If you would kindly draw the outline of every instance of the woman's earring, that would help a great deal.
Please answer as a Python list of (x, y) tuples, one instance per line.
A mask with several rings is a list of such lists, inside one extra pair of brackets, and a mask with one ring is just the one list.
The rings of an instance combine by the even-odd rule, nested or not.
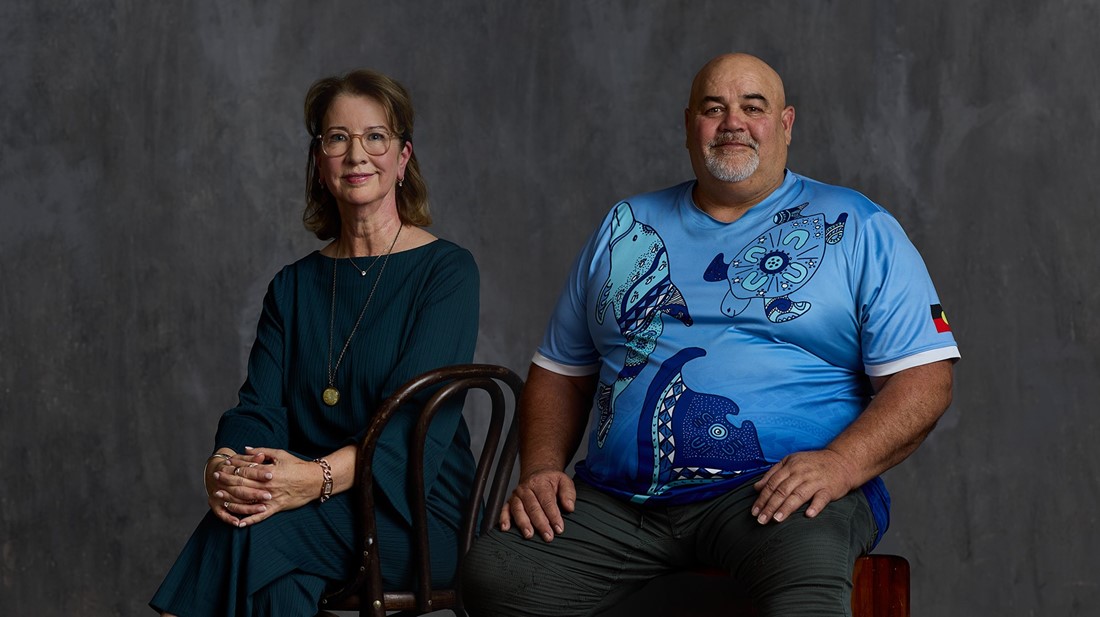
[(398, 180), (397, 185), (399, 188), (403, 187), (403, 178), (402, 178)]

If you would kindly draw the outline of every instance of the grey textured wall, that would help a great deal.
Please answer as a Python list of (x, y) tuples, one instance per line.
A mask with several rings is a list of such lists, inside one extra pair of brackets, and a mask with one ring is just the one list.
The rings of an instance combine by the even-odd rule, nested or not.
[(812, 177), (857, 188), (893, 211), (922, 250), (962, 347), (954, 406), (922, 449), (887, 478), (895, 498), (893, 526), (881, 550), (905, 554), (913, 564), (914, 616), (1100, 615), (1100, 458), (1095, 456), (1100, 392), (1100, 251), (1092, 235), (1100, 226), (1097, 2), (993, 0), (880, 1), (476, 2), (56, 2), (4, 3), (0, 11), (0, 528), (0, 615), (138, 615), (205, 508), (198, 476), (220, 412), (234, 403), (263, 290), (278, 267), (319, 246), (299, 225), (307, 137), (299, 119), (302, 95), (315, 78), (366, 65), (391, 74), (410, 87), (419, 115), (417, 145), (438, 217), (434, 231), (472, 249), (484, 275), (479, 358), (524, 370), (568, 265), (590, 229), (617, 198), (681, 181), (690, 173), (682, 136), (682, 110), (693, 71), (715, 53), (738, 49), (762, 55), (784, 75), (797, 114), (791, 168)]

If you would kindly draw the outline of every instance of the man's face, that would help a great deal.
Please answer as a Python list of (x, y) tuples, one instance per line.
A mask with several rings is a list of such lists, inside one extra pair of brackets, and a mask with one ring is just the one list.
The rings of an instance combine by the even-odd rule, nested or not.
[(786, 106), (781, 80), (767, 65), (755, 58), (736, 55), (718, 58), (702, 70), (693, 84), (689, 106), (685, 111), (688, 150), (697, 178), (705, 173), (722, 182), (735, 183), (758, 178), (765, 183), (783, 175), (794, 117), (794, 109)]

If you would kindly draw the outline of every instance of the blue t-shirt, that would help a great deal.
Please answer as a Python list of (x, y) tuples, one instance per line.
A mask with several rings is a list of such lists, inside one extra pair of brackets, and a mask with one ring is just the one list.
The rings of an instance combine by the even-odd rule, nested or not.
[[(686, 503), (713, 497), (755, 477), (789, 453), (824, 448), (862, 412), (873, 394), (868, 376), (886, 376), (914, 366), (960, 356), (923, 261), (893, 216), (856, 191), (823, 184), (788, 171), (780, 188), (733, 223), (718, 222), (693, 205), (693, 181), (617, 203), (580, 253), (533, 362), (565, 376), (600, 373), (595, 404), (598, 416), (585, 460), (576, 465), (576, 474), (591, 485), (638, 503)], [(881, 533), (888, 524), (889, 497), (880, 479), (864, 487)]]

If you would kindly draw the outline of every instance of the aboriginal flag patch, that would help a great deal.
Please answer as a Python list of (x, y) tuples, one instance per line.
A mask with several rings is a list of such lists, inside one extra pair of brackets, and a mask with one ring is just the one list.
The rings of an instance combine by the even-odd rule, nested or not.
[(938, 333), (950, 332), (951, 330), (946, 314), (940, 304), (931, 305), (931, 317)]

